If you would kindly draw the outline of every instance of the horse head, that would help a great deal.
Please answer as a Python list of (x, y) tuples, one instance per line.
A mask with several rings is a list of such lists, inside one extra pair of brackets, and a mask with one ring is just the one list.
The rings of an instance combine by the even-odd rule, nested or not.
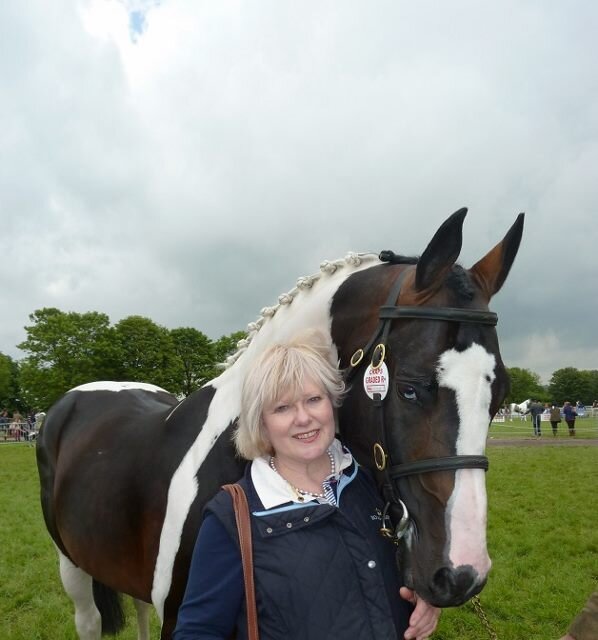
[[(432, 604), (443, 607), (460, 605), (484, 588), (491, 565), (486, 546), (485, 446), (489, 424), (508, 391), (508, 376), (500, 354), (495, 327), (496, 316), (487, 309), (490, 299), (502, 287), (517, 253), (523, 229), (523, 213), (498, 245), (468, 270), (455, 264), (462, 245), (462, 225), (467, 210), (463, 209), (452, 215), (438, 230), (419, 259), (405, 258), (388, 252), (381, 256), (386, 262), (350, 275), (334, 294), (331, 306), (331, 336), (338, 350), (341, 366), (348, 368), (350, 389), (338, 416), (342, 437), (360, 463), (372, 469), (388, 502), (388, 512), (399, 526), (401, 563), (406, 583)], [(381, 515), (387, 532), (387, 517)]]

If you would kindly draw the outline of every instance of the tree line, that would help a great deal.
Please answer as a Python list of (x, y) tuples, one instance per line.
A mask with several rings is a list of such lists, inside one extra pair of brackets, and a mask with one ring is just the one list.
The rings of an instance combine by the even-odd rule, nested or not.
[[(16, 361), (0, 352), (0, 408), (24, 411), (33, 409), (46, 410), (65, 392), (78, 385), (99, 380), (151, 382), (181, 397), (188, 395), (221, 372), (219, 365), (236, 350), (236, 343), (247, 335), (241, 330), (213, 341), (196, 328), (183, 327), (169, 330), (142, 316), (128, 316), (112, 326), (107, 315), (99, 312), (78, 313), (61, 311), (55, 308), (44, 308), (29, 315), (30, 325), (25, 327), (27, 339), (17, 346), (26, 354), (23, 359)], [(507, 368), (511, 378), (511, 389), (505, 403), (518, 402), (530, 398), (562, 405), (565, 400), (573, 402), (579, 400), (588, 405), (598, 398), (598, 371), (565, 367), (554, 372), (548, 385), (541, 385), (539, 375), (526, 368)]]
[(247, 335), (241, 330), (213, 341), (196, 328), (183, 327), (169, 330), (147, 318), (135, 315), (127, 317), (112, 326), (106, 314), (95, 312), (79, 313), (61, 311), (55, 308), (43, 308), (28, 316), (31, 324), (25, 327), (27, 338), (17, 346), (26, 354), (19, 362), (0, 352), (0, 408), (24, 411), (33, 409), (46, 410), (62, 395), (71, 388), (86, 383), (100, 380), (145, 382), (157, 385), (180, 397), (185, 397), (222, 372), (219, 364), (235, 351), (237, 342)]

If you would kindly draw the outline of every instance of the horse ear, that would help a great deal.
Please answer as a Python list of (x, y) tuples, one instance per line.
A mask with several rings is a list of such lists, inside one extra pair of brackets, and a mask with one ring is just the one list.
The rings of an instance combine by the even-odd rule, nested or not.
[(518, 251), (524, 227), (524, 213), (520, 213), (515, 222), (509, 230), (503, 240), (499, 243), (471, 268), (471, 272), (477, 283), (487, 295), (488, 300), (500, 290), (508, 275)]
[(449, 271), (457, 259), (462, 248), (462, 228), (464, 219), (468, 208), (462, 208), (451, 215), (439, 228), (418, 261), (416, 271), (415, 286), (416, 290), (420, 291), (430, 288), (434, 283), (438, 283), (444, 280), (443, 276)]

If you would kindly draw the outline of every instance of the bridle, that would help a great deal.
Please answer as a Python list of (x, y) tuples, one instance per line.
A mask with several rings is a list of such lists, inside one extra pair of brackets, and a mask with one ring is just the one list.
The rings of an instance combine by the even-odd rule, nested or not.
[[(406, 506), (398, 495), (397, 480), (403, 477), (433, 472), (471, 468), (479, 468), (487, 471), (489, 466), (488, 457), (481, 455), (460, 455), (423, 459), (395, 465), (389, 464), (391, 460), (386, 447), (386, 426), (384, 421), (383, 400), (381, 393), (373, 393), (372, 401), (377, 417), (378, 440), (373, 446), (373, 458), (380, 477), (382, 493), (386, 502), (382, 516), (381, 533), (398, 544), (408, 530), (410, 523), (410, 517)], [(345, 375), (347, 383), (354, 377), (361, 362), (371, 353), (371, 367), (379, 367), (384, 361), (386, 354), (388, 337), (393, 320), (402, 319), (418, 319), (473, 323), (496, 326), (498, 318), (495, 312), (447, 307), (419, 307), (397, 304), (405, 278), (412, 270), (406, 267), (398, 277), (391, 288), (385, 304), (380, 307), (378, 315), (379, 323), (366, 346), (357, 350), (350, 359), (350, 367)], [(382, 261), (388, 263), (399, 262), (392, 251), (383, 251), (379, 256)]]

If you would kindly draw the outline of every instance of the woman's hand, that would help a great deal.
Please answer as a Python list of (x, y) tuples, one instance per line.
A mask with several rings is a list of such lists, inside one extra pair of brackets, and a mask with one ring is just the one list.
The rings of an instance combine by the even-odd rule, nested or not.
[(415, 606), (415, 608), (409, 620), (409, 627), (403, 636), (407, 640), (424, 640), (430, 636), (436, 629), (440, 615), (441, 609), (434, 607), (422, 599), (418, 597), (416, 593), (406, 587), (401, 587), (400, 592), (400, 596)]

